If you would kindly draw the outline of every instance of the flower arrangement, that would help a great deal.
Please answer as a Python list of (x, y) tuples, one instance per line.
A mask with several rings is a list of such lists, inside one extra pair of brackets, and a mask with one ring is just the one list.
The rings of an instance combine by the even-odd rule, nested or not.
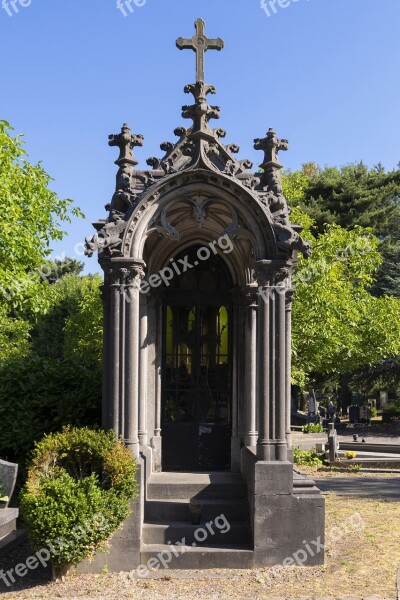
[(356, 452), (352, 451), (346, 451), (343, 456), (344, 456), (345, 459), (355, 459), (357, 456)]

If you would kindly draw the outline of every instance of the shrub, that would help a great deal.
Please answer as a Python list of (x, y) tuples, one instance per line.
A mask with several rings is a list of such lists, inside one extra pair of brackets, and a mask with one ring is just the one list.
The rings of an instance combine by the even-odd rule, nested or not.
[(383, 417), (382, 417), (384, 422), (388, 422), (400, 420), (400, 403), (396, 402), (392, 402), (386, 406), (383, 410)]
[(39, 441), (46, 434), (58, 431), (64, 426), (68, 425), (81, 427), (100, 424), (101, 402), (101, 372), (73, 361), (42, 358), (33, 355), (20, 359), (14, 359), (0, 365), (0, 457), (20, 464), (20, 475), (24, 474), (26, 458), (32, 450), (35, 442)]
[(293, 450), (294, 454), (294, 462), (296, 465), (313, 466), (322, 466), (323, 462), (321, 459), (319, 454), (315, 451), (302, 450), (302, 449), (296, 446)]
[(324, 430), (322, 426), (320, 424), (316, 423), (310, 423), (304, 426), (303, 425), (302, 432), (305, 433), (319, 433), (324, 432)]
[(61, 432), (48, 435), (36, 445), (28, 472), (28, 479), (21, 492), (21, 515), (28, 527), (31, 544), (35, 550), (48, 547), (54, 567), (59, 568), (77, 564), (84, 559), (93, 557), (96, 551), (104, 549), (109, 538), (122, 524), (130, 512), (130, 500), (137, 495), (136, 473), (137, 467), (129, 449), (115, 439), (115, 432), (65, 427)]

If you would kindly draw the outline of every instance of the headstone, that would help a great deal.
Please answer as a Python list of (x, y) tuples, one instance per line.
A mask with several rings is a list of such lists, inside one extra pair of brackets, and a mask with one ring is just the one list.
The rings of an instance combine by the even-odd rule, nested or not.
[(380, 408), (383, 409), (388, 403), (388, 393), (385, 391), (380, 391)]
[(8, 506), (15, 488), (16, 481), (18, 470), (18, 464), (11, 463), (1, 460), (0, 461), (0, 484), (1, 482), (2, 495), (8, 496), (9, 500), (5, 503), (5, 509)]
[(308, 411), (309, 415), (316, 415), (318, 410), (318, 403), (313, 389), (311, 389), (309, 394), (308, 403)]
[(329, 423), (328, 438), (329, 461), (331, 462), (335, 462), (337, 458), (337, 448), (338, 450), (337, 441), (337, 432), (336, 432), (334, 423)]

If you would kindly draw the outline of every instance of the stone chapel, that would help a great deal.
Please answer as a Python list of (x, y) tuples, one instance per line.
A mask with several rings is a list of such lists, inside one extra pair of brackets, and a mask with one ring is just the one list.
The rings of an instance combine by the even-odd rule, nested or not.
[[(184, 538), (189, 551), (171, 557), (169, 568), (249, 567), (280, 564), (300, 549), (319, 540), (319, 552), (307, 553), (306, 566), (323, 563), (324, 501), (314, 482), (294, 469), (291, 439), (291, 313), (293, 298), (291, 280), (299, 252), (308, 257), (311, 247), (300, 237), (300, 228), (290, 222), (290, 212), (282, 190), (278, 152), (288, 150), (288, 140), (278, 138), (273, 129), (253, 144), (263, 155), (259, 170), (252, 170), (252, 162), (238, 158), (239, 148), (234, 144), (224, 144), (225, 131), (210, 124), (220, 116), (220, 108), (208, 103), (216, 89), (204, 80), (204, 60), (207, 50), (223, 50), (223, 40), (206, 38), (204, 21), (198, 19), (193, 39), (178, 38), (176, 47), (196, 52), (196, 81), (184, 90), (194, 101), (182, 108), (182, 117), (189, 122), (173, 131), (178, 141), (161, 143), (162, 156), (147, 159), (148, 169), (139, 169), (133, 150), (145, 141), (125, 124), (120, 133), (109, 137), (109, 144), (118, 148), (116, 190), (107, 208), (108, 217), (93, 224), (97, 233), (86, 241), (87, 255), (97, 254), (104, 273), (103, 428), (111, 429), (130, 447), (138, 462), (140, 495), (122, 531), (113, 538), (110, 554), (96, 558), (90, 569), (131, 570), (155, 560)], [(222, 514), (229, 524), (229, 531), (213, 530), (206, 526)]]

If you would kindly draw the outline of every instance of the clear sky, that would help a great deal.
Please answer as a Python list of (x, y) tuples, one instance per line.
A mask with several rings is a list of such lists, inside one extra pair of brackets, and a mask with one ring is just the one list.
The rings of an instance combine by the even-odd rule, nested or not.
[[(53, 245), (55, 254), (75, 255), (74, 246), (94, 231), (90, 222), (106, 216), (104, 207), (113, 194), (117, 149), (107, 147), (108, 134), (119, 132), (121, 125), (127, 121), (134, 132), (145, 135), (145, 146), (135, 151), (142, 169), (148, 156), (160, 156), (159, 143), (176, 140), (172, 130), (186, 122), (180, 116), (181, 106), (190, 100), (183, 92), (184, 85), (194, 81), (195, 60), (193, 51), (180, 52), (175, 46), (176, 37), (192, 37), (198, 16), (207, 21), (207, 37), (222, 37), (225, 41), (224, 51), (206, 53), (206, 82), (216, 85), (219, 94), (211, 100), (223, 108), (219, 125), (228, 131), (226, 142), (240, 144), (240, 158), (251, 158), (257, 166), (263, 155), (253, 150), (253, 138), (263, 136), (270, 126), (290, 141), (289, 151), (281, 155), (284, 165), (294, 170), (310, 160), (322, 165), (339, 165), (362, 160), (371, 166), (380, 162), (390, 170), (400, 161), (400, 34), (400, 0), (274, 0), (265, 0), (265, 11), (258, 0), (131, 0), (132, 13), (117, 9), (116, 0), (14, 0), (17, 13), (8, 0), (6, 8), (0, 8), (0, 118), (8, 120), (18, 133), (24, 133), (31, 161), (40, 161), (55, 180), (53, 187), (61, 197), (72, 197), (85, 213), (87, 219), (73, 222), (64, 241)], [(95, 259), (86, 260), (86, 271), (98, 271)]]

